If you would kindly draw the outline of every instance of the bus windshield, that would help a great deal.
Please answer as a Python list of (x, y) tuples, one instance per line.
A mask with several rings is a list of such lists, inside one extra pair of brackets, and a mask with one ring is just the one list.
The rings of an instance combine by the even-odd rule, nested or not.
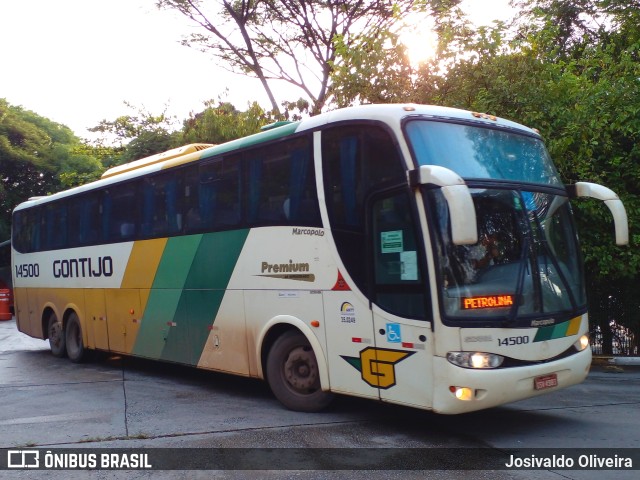
[(435, 212), (435, 239), (438, 250), (441, 296), (446, 317), (485, 319), (498, 317), (514, 322), (519, 319), (544, 316), (558, 316), (558, 322), (569, 315), (576, 315), (586, 308), (585, 289), (577, 239), (567, 197), (543, 192), (475, 188), (471, 190), (474, 201), (478, 222), (479, 242), (474, 245), (462, 246), (453, 244), (450, 238), (449, 217), (445, 200), (439, 190), (428, 190), (427, 198)]
[[(479, 241), (474, 245), (454, 245), (450, 236), (449, 213), (440, 189), (426, 189), (427, 208), (432, 212), (434, 237), (439, 261), (439, 280), (444, 313), (447, 319), (473, 322), (508, 321), (510, 325), (523, 325), (535, 319), (555, 322), (585, 311), (586, 302), (581, 259), (569, 202), (557, 172), (541, 140), (535, 137), (506, 130), (435, 121), (411, 121), (405, 126), (418, 165), (438, 165), (451, 169), (467, 180), (475, 206)], [(523, 184), (518, 190), (512, 187), (515, 182)]]
[(537, 183), (559, 187), (563, 185), (541, 139), (512, 131), (436, 121), (415, 120), (406, 123), (406, 131), (419, 165), (435, 165), (449, 168), (465, 179), (496, 179), (532, 183)]

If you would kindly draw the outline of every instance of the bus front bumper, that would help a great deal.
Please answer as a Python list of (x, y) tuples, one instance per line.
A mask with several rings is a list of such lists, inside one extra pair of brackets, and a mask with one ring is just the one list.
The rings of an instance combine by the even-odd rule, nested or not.
[(434, 411), (444, 414), (456, 414), (484, 409), (556, 391), (563, 388), (580, 383), (587, 377), (591, 363), (591, 350), (587, 347), (585, 350), (553, 362), (501, 369), (474, 369), (462, 368), (452, 364), (442, 357), (435, 357), (433, 366), (435, 376), (433, 406)]

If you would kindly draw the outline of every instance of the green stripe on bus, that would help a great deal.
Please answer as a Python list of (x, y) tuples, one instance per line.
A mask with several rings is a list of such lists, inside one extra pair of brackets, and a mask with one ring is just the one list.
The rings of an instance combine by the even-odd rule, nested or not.
[(202, 235), (193, 235), (191, 236), (175, 237), (168, 239), (157, 269), (133, 350), (133, 354), (156, 359), (161, 358), (171, 326), (174, 321), (186, 279), (189, 272)]
[(191, 235), (189, 236), (173, 237), (168, 239), (165, 249), (156, 273), (152, 288), (154, 289), (177, 289), (182, 290), (185, 286), (186, 280), (191, 270), (194, 258), (198, 250), (203, 235)]
[(181, 290), (175, 289), (165, 289), (163, 290), (151, 290), (133, 349), (132, 354), (155, 359), (160, 358), (165, 344), (165, 339), (168, 334), (169, 327), (169, 323), (173, 321), (181, 295)]
[(247, 237), (249, 229), (211, 233), (203, 236), (195, 253), (184, 287), (174, 320), (175, 326), (170, 327), (161, 358), (165, 360), (191, 364), (197, 364), (210, 332), (209, 328), (214, 322), (230, 279)]
[(558, 324), (546, 327), (540, 327), (537, 332), (534, 338), (533, 343), (538, 342), (565, 337), (569, 328), (571, 321), (567, 321)]
[(132, 353), (147, 357), (196, 365), (209, 334), (209, 327), (214, 321), (230, 278), (250, 230), (240, 230), (170, 238), (167, 243), (158, 267), (141, 324)]
[(185, 289), (226, 289), (230, 278), (244, 244), (248, 235), (249, 229), (212, 233), (203, 236), (196, 252), (184, 286)]

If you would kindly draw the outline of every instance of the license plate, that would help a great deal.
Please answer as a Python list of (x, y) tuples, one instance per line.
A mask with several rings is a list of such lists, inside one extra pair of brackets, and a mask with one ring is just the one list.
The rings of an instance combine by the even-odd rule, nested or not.
[(558, 386), (557, 374), (553, 374), (537, 377), (534, 380), (534, 388), (537, 390), (552, 388)]

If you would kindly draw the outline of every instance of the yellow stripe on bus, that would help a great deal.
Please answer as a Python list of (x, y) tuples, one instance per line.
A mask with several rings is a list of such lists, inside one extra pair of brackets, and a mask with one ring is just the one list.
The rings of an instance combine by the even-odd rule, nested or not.
[(567, 336), (577, 335), (579, 331), (581, 325), (582, 317), (580, 316), (574, 318), (570, 320), (566, 335)]
[(135, 242), (132, 249), (122, 282), (121, 288), (151, 289), (158, 266), (167, 242), (167, 238), (161, 239), (147, 240)]

